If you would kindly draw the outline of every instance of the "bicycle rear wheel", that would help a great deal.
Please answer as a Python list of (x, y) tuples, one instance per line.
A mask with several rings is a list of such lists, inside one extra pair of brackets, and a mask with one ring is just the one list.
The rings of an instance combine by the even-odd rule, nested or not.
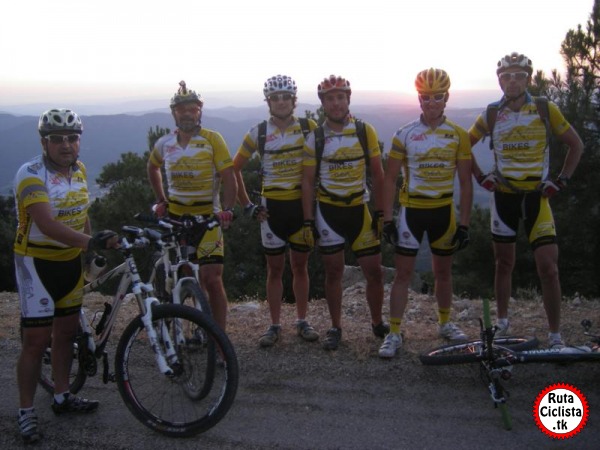
[(209, 303), (205, 293), (200, 287), (198, 283), (195, 279), (187, 279), (182, 281), (180, 291), (180, 300), (181, 304), (195, 308), (201, 311), (206, 315), (211, 316), (211, 311)]
[[(152, 307), (153, 324), (159, 338), (159, 344), (164, 345), (163, 333), (168, 332), (176, 346), (178, 362), (170, 365), (173, 371), (172, 375), (163, 375), (158, 369), (154, 352), (140, 317), (136, 318), (127, 326), (118, 344), (115, 360), (117, 386), (124, 402), (133, 415), (146, 426), (160, 433), (173, 437), (189, 437), (205, 431), (217, 424), (229, 410), (234, 400), (237, 390), (239, 375), (237, 360), (233, 346), (223, 331), (210, 319), (197, 310), (186, 306), (161, 304)], [(189, 394), (192, 386), (206, 386), (205, 378), (210, 371), (207, 367), (212, 358), (206, 355), (209, 349), (208, 341), (223, 359), (214, 370), (211, 388), (201, 399)], [(184, 332), (184, 342), (177, 342), (174, 335), (176, 330)]]
[[(469, 342), (446, 345), (432, 349), (419, 355), (421, 362), (425, 365), (444, 365), (470, 363), (477, 362), (486, 358), (482, 351), (483, 344), (481, 340), (475, 340)], [(494, 351), (500, 358), (504, 353), (536, 348), (538, 344), (536, 337), (500, 337), (493, 340)]]
[[(202, 329), (197, 330), (197, 338), (206, 344), (206, 373), (201, 383), (197, 379), (183, 385), (191, 399), (202, 399), (210, 392), (214, 378), (216, 363), (216, 351), (214, 341), (208, 338)], [(179, 292), (179, 300), (182, 305), (189, 306), (197, 309), (210, 318), (211, 316), (211, 310), (206, 295), (199, 285), (195, 278), (183, 279)]]
[[(84, 369), (80, 364), (79, 351), (79, 347), (81, 340), (82, 333), (81, 328), (79, 328), (73, 347), (73, 359), (69, 374), (69, 389), (71, 393), (76, 393), (82, 388), (86, 381), (87, 375)], [(54, 394), (54, 380), (52, 372), (52, 340), (49, 345), (45, 350), (42, 357), (40, 377), (38, 381), (39, 385), (47, 392), (50, 394)], [(21, 341), (22, 339), (22, 327), (21, 329)]]

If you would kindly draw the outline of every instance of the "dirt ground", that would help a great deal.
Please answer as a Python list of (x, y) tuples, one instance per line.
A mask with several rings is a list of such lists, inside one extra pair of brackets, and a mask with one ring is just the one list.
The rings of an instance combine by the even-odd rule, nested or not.
[[(205, 433), (189, 439), (166, 438), (139, 424), (124, 406), (115, 385), (103, 385), (99, 376), (88, 380), (82, 392), (86, 397), (102, 400), (99, 411), (88, 416), (55, 417), (49, 407), (50, 397), (39, 389), (35, 401), (45, 438), (36, 448), (51, 449), (95, 448), (106, 449), (202, 448), (207, 449), (447, 449), (532, 449), (597, 449), (600, 436), (600, 364), (588, 363), (570, 365), (534, 364), (517, 366), (506, 385), (510, 392), (509, 406), (513, 419), (513, 431), (506, 431), (475, 366), (425, 367), (418, 361), (419, 352), (444, 343), (437, 337), (435, 300), (430, 296), (413, 293), (403, 324), (405, 344), (393, 360), (382, 360), (376, 354), (381, 341), (371, 334), (363, 283), (356, 283), (344, 291), (343, 340), (339, 351), (326, 353), (318, 343), (304, 343), (295, 335), (293, 325), (295, 314), (293, 305), (283, 305), (283, 338), (271, 349), (258, 349), (257, 339), (269, 324), (265, 301), (248, 300), (230, 304), (228, 332), (235, 346), (240, 366), (240, 385), (233, 407), (222, 421)], [(22, 446), (16, 424), (17, 397), (14, 368), (19, 349), (17, 296), (12, 293), (0, 293), (0, 379), (4, 394), (0, 403), (0, 448), (13, 448)], [(538, 429), (532, 415), (533, 402), (543, 389), (557, 382), (571, 383), (587, 397), (590, 413), (587, 425), (577, 436), (566, 440), (552, 440)], [(535, 335), (545, 344), (546, 323), (540, 299), (511, 301), (512, 332), (519, 335)], [(579, 322), (586, 317), (600, 326), (600, 301), (576, 298), (565, 301), (563, 308), (563, 336), (572, 344), (585, 342)], [(478, 337), (478, 319), (481, 315), (481, 300), (457, 299), (454, 304), (454, 318), (472, 338)], [(322, 336), (330, 325), (325, 300), (313, 300), (310, 305), (309, 319)], [(100, 309), (105, 297), (86, 297), (86, 306), (90, 312)], [(114, 358), (114, 348), (109, 348), (109, 358)]]

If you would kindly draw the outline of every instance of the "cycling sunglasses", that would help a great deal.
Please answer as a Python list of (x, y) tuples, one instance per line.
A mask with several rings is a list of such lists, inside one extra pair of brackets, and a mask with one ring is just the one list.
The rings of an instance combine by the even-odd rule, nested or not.
[(526, 80), (529, 76), (528, 72), (504, 72), (500, 74), (499, 74), (498, 78), (502, 81), (509, 81), (511, 80), (522, 81)]
[(419, 94), (419, 97), (422, 102), (427, 103), (433, 101), (437, 103), (444, 101), (446, 94), (444, 93), (440, 93), (431, 95), (425, 94)]
[(291, 94), (287, 93), (284, 93), (280, 94), (273, 94), (269, 95), (268, 99), (271, 101), (287, 101), (292, 99), (295, 97)]
[(63, 142), (74, 143), (79, 141), (80, 139), (80, 135), (78, 134), (59, 135), (57, 134), (50, 134), (46, 136), (43, 137), (47, 140), (52, 143), (57, 144), (62, 144)]

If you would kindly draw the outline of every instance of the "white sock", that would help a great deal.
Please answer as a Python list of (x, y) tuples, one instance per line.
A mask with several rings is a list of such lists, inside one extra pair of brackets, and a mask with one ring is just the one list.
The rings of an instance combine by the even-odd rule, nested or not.
[(562, 341), (561, 334), (560, 332), (555, 333), (549, 332), (548, 335), (549, 340), (552, 341)]
[(23, 415), (27, 413), (35, 412), (35, 408), (32, 406), (33, 407), (23, 408), (19, 408), (19, 416)]
[(70, 393), (71, 392), (67, 391), (62, 393), (56, 394), (54, 394), (54, 399), (56, 403), (61, 404), (67, 399)]

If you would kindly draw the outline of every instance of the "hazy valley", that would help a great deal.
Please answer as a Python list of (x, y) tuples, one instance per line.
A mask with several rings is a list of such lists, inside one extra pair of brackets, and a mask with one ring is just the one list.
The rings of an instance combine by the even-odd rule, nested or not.
[[(147, 136), (148, 130), (156, 126), (173, 129), (174, 125), (168, 108), (123, 114), (89, 115), (83, 114), (84, 130), (81, 147), (81, 158), (88, 168), (91, 181), (96, 178), (105, 164), (117, 161), (122, 153), (129, 152), (142, 153), (148, 149)], [(0, 167), (0, 195), (10, 195), (14, 174), (20, 165), (40, 152), (39, 137), (37, 133), (37, 115), (18, 115), (10, 113), (0, 113), (0, 153), (3, 157), (3, 163)], [(254, 125), (267, 116), (266, 104), (256, 107), (239, 107), (205, 108), (202, 121), (203, 126), (219, 131), (226, 141), (232, 155), (236, 152), (245, 133)], [(387, 153), (394, 132), (402, 125), (418, 117), (419, 111), (418, 106), (372, 105), (350, 105), (353, 114), (374, 125)], [(446, 113), (449, 118), (465, 128), (469, 127), (483, 108), (471, 108), (459, 109), (447, 108)], [(491, 165), (491, 158), (486, 146), (479, 144), (474, 150), (483, 167)], [(316, 111), (317, 105), (299, 104), (295, 111), (298, 116), (304, 116), (306, 110)], [(476, 190), (476, 201), (479, 203), (487, 198), (485, 194)]]

